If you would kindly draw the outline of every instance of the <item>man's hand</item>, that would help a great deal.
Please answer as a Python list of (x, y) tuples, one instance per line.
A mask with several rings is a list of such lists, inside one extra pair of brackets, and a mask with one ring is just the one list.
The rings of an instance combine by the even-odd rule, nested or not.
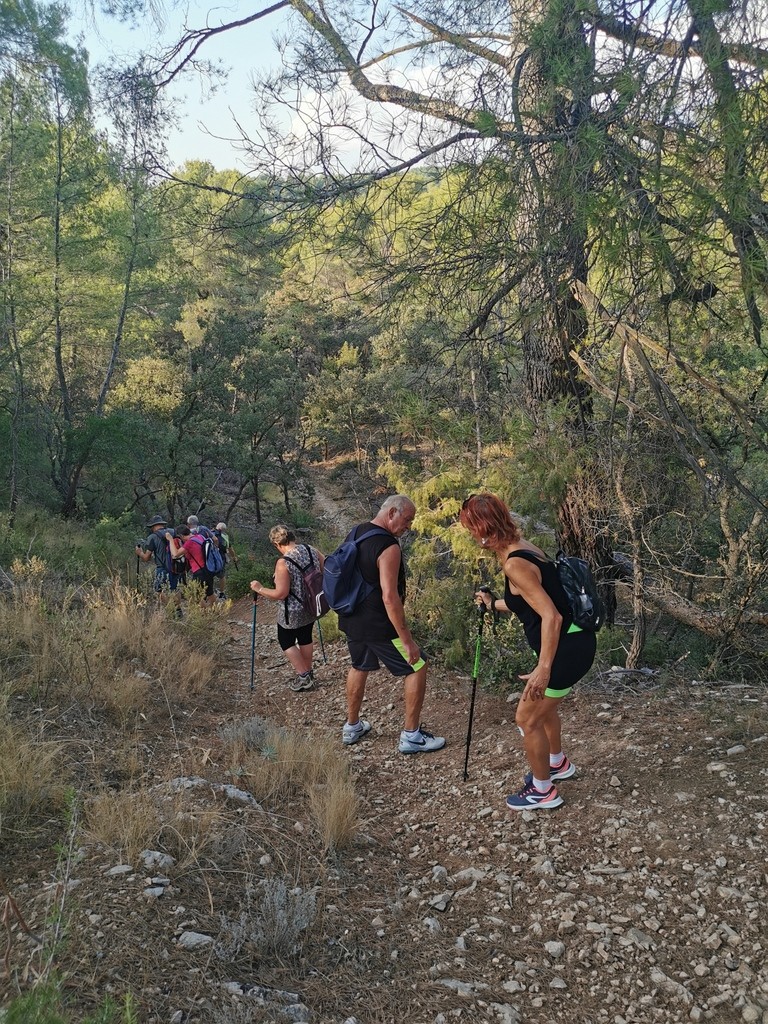
[(404, 655), (408, 664), (412, 666), (418, 662), (421, 658), (421, 653), (419, 647), (411, 636), (408, 640), (402, 640)]

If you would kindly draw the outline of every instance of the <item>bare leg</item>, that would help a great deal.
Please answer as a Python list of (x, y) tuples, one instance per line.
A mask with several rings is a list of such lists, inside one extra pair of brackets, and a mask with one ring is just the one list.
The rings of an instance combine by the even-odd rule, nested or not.
[(417, 671), (406, 676), (404, 679), (405, 731), (415, 731), (419, 729), (420, 719), (426, 688), (427, 665), (425, 664)]
[(369, 672), (351, 668), (348, 673), (346, 684), (347, 714), (347, 721), (351, 726), (358, 722), (364, 694), (368, 673)]
[(284, 652), (287, 659), (298, 674), (302, 674), (312, 669), (313, 648), (313, 644), (301, 646), (295, 645), (289, 648)]
[[(549, 758), (551, 738), (560, 741), (561, 731), (559, 715), (559, 704), (563, 698), (544, 697), (540, 700), (519, 701), (516, 717), (516, 722), (523, 732), (525, 752), (534, 777), (541, 780), (548, 780), (550, 771)], [(559, 745), (554, 748), (556, 752), (560, 749)]]

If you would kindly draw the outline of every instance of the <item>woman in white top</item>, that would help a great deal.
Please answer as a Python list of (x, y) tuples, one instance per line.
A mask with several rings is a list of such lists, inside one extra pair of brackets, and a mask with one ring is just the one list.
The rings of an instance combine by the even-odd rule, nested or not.
[(277, 631), (278, 641), (288, 660), (297, 673), (297, 678), (290, 686), (293, 691), (309, 691), (315, 688), (313, 673), (313, 627), (316, 616), (304, 609), (304, 586), (302, 572), (314, 561), (322, 571), (324, 560), (323, 554), (310, 545), (297, 543), (294, 533), (285, 525), (277, 525), (270, 531), (269, 540), (281, 554), (275, 564), (274, 588), (266, 588), (257, 579), (251, 582), (250, 587), (256, 594), (279, 603)]

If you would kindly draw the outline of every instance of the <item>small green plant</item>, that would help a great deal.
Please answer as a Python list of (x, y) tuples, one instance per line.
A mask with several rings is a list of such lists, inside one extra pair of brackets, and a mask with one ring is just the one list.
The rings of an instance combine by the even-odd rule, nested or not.
[(60, 980), (56, 977), (38, 985), (30, 991), (15, 998), (2, 1012), (2, 1024), (138, 1024), (139, 1020), (136, 1001), (131, 994), (126, 994), (119, 1003), (109, 996), (92, 1012), (85, 1017), (78, 1011), (68, 1009), (65, 1000), (63, 986)]

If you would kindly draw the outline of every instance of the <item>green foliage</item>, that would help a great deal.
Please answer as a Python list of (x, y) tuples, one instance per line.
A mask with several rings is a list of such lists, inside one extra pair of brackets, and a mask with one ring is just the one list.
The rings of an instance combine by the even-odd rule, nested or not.
[(15, 998), (2, 1012), (3, 1024), (137, 1024), (138, 1020), (136, 1002), (129, 993), (119, 1003), (108, 995), (95, 1010), (84, 1017), (78, 1012), (68, 1009), (63, 983), (55, 977), (54, 980), (40, 984), (29, 992)]

